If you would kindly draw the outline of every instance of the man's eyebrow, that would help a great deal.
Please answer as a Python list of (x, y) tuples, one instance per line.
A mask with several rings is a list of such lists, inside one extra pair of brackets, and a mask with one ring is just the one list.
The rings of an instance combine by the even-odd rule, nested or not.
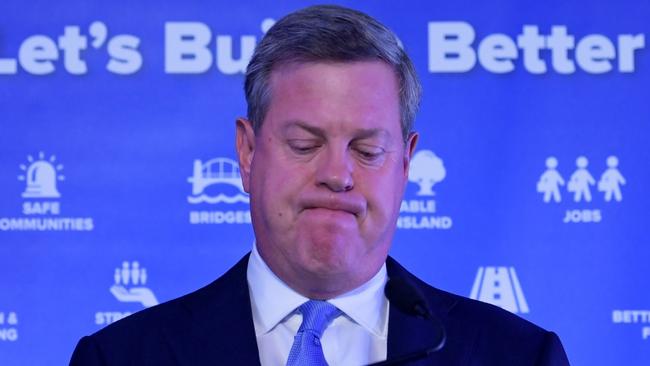
[(295, 128), (302, 129), (318, 137), (325, 137), (325, 133), (324, 129), (309, 124), (303, 121), (299, 120), (294, 120), (288, 122), (283, 128), (283, 132), (287, 132)]
[(356, 139), (362, 139), (378, 137), (378, 138), (387, 139), (390, 137), (390, 133), (386, 130), (381, 128), (371, 128), (369, 129), (359, 129), (355, 131), (355, 132)]
[[(299, 120), (295, 120), (287, 123), (283, 129), (285, 133), (292, 129), (297, 128), (302, 129), (318, 137), (325, 137), (326, 133), (325, 129), (307, 123)], [(362, 128), (357, 128), (353, 133), (355, 139), (363, 139), (372, 138), (376, 137), (386, 139), (390, 137), (390, 133), (386, 130), (381, 128), (370, 128), (366, 129)]]

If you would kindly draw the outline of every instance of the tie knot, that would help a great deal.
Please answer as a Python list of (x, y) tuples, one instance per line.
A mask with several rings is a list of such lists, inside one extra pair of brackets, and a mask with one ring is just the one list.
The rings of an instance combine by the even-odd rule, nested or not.
[(325, 301), (317, 300), (310, 300), (301, 305), (299, 309), (303, 317), (303, 320), (299, 330), (300, 331), (310, 330), (315, 333), (320, 337), (327, 326), (329, 322), (341, 314), (341, 311), (333, 305)]

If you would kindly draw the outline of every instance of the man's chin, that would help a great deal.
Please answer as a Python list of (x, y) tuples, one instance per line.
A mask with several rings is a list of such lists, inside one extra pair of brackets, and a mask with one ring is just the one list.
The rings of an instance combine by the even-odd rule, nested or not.
[(312, 255), (303, 263), (306, 263), (305, 269), (314, 277), (320, 277), (324, 279), (342, 276), (349, 272), (350, 265), (347, 262), (342, 256), (343, 253), (321, 251), (317, 253), (311, 253)]
[(319, 259), (324, 262), (330, 261), (329, 257), (347, 256), (349, 251), (356, 243), (359, 239), (359, 229), (356, 222), (326, 221), (315, 224), (305, 225), (300, 228), (301, 233), (298, 236), (301, 243), (300, 245), (304, 245), (305, 254)]
[(308, 297), (316, 299), (329, 299), (351, 290), (351, 287), (357, 287), (354, 269), (337, 264), (325, 263), (320, 263), (316, 266), (312, 266), (308, 268), (305, 277), (307, 283)]

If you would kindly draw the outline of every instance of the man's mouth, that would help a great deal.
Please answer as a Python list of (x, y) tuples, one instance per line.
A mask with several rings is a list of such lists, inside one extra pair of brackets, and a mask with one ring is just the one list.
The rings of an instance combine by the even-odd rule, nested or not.
[(362, 200), (350, 197), (345, 199), (334, 197), (312, 197), (302, 201), (301, 206), (302, 210), (321, 209), (344, 212), (357, 216), (361, 215), (365, 210), (365, 206)]

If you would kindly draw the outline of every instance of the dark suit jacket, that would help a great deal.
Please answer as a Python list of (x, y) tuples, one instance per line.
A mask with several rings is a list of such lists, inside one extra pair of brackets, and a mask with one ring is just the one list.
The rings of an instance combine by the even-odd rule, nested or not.
[[(219, 279), (203, 288), (182, 297), (136, 313), (80, 340), (72, 356), (70, 365), (157, 365), (260, 365), (246, 277), (248, 254)], [(410, 365), (517, 365), (568, 365), (567, 357), (557, 336), (497, 307), (451, 294), (434, 288), (419, 280), (389, 257), (387, 261), (388, 278), (401, 277), (413, 284), (427, 300), (431, 310), (445, 327), (447, 339), (444, 349)], [(431, 347), (433, 328), (429, 321), (402, 312), (394, 306), (389, 306), (388, 359)]]

